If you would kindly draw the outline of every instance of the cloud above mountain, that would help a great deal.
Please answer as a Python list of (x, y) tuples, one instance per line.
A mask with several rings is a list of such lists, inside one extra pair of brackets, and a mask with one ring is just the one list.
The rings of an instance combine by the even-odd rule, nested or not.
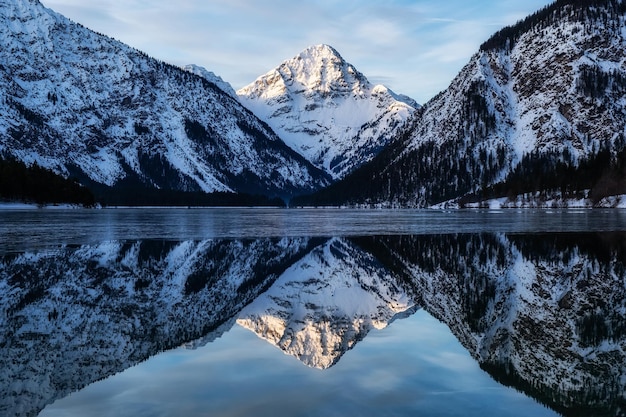
[(219, 75), (236, 88), (244, 86), (282, 61), (311, 45), (323, 43), (333, 45), (349, 61), (369, 76), (373, 83), (383, 82), (395, 91), (408, 95), (423, 103), (447, 85), (481, 43), (500, 27), (507, 25), (548, 4), (550, 0), (507, 1), (487, 0), (472, 2), (457, 0), (444, 2), (431, 0), (420, 1), (394, 0), (383, 3), (375, 1), (343, 1), (295, 2), (283, 0), (260, 2), (253, 0), (217, 0), (209, 2), (190, 0), (174, 2), (162, 0), (104, 0), (96, 2), (85, 2), (81, 0), (42, 0), (45, 5), (90, 28), (121, 40), (155, 57), (177, 65), (198, 64)]

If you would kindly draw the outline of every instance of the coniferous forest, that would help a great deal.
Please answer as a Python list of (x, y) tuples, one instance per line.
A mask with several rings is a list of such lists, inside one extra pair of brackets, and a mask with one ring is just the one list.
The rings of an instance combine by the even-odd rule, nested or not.
[(80, 205), (87, 207), (95, 206), (96, 202), (94, 195), (86, 188), (73, 179), (68, 179), (36, 164), (29, 166), (22, 162), (11, 159), (0, 159), (0, 201), (21, 201), (35, 203), (40, 205), (47, 204), (57, 204), (66, 203)]

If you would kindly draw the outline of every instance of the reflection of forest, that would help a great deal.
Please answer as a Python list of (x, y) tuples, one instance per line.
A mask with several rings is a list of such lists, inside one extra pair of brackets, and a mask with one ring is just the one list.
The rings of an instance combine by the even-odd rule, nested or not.
[(626, 286), (625, 281), (626, 233), (590, 233), (586, 234), (462, 235), (386, 237), (358, 239), (362, 246), (367, 248), (392, 269), (413, 282), (422, 297), (423, 307), (446, 324), (466, 348), (498, 382), (513, 386), (563, 414), (575, 416), (598, 415), (619, 415), (626, 411), (624, 391), (626, 332)]
[(262, 337), (311, 366), (331, 367), (374, 327), (380, 327), (420, 305), (446, 325), (494, 380), (513, 386), (565, 415), (618, 415), (626, 410), (624, 396), (626, 336), (626, 233), (588, 234), (491, 234), (386, 236), (322, 239), (258, 239), (169, 242), (160, 241), (106, 242), (99, 245), (61, 248), (37, 253), (9, 254), (0, 259), (0, 415), (35, 415), (47, 404), (104, 377), (127, 368), (159, 352), (200, 338), (210, 341), (239, 318)]

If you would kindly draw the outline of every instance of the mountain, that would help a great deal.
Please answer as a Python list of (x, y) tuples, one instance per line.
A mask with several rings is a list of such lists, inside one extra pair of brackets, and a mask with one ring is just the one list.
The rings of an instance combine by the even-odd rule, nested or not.
[(293, 149), (336, 179), (341, 178), (379, 153), (383, 147), (390, 143), (416, 113), (417, 103), (405, 96), (397, 95), (383, 85), (373, 85), (353, 66), (345, 61), (336, 50), (327, 45), (317, 45), (306, 49), (298, 55), (265, 74), (249, 85), (237, 91), (242, 103), (273, 128), (276, 133)]
[(329, 178), (284, 144), (274, 132), (239, 103), (216, 78), (205, 78), (159, 61), (108, 37), (93, 32), (46, 8), (38, 0), (0, 0), (0, 100), (3, 110), (0, 116), (0, 157), (48, 168), (66, 177), (75, 177), (95, 191), (101, 199), (114, 198), (129, 201), (141, 194), (148, 195), (168, 192), (227, 193), (247, 193), (286, 197), (320, 188), (329, 183)]
[(314, 196), (295, 202), (301, 204), (352, 204), (424, 207), (442, 203), (454, 206), (461, 206), (491, 199), (497, 206), (565, 205), (569, 202), (589, 206), (603, 203), (603, 197), (626, 193), (625, 149), (626, 103), (626, 40), (624, 34), (626, 4), (620, 0), (560, 0), (548, 6), (513, 26), (504, 28), (484, 43), (447, 89), (426, 103), (410, 131), (405, 133), (368, 164), (340, 182)]

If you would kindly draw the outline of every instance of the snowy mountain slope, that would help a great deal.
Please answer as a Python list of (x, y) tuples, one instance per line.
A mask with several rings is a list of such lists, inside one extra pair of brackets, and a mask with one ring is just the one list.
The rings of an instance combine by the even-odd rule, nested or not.
[[(622, 165), (624, 158), (626, 115), (626, 40), (624, 31), (626, 6), (621, 0), (604, 0), (592, 2), (559, 1), (534, 14), (515, 26), (503, 29), (486, 42), (446, 89), (426, 104), (411, 133), (396, 141), (367, 167), (333, 189), (321, 193), (317, 200), (321, 205), (329, 202), (410, 206), (427, 206), (464, 197), (459, 203), (490, 197), (503, 197), (534, 192), (529, 198), (541, 198), (556, 193), (562, 198), (589, 198), (591, 205), (607, 194), (624, 194)], [(369, 182), (369, 188), (358, 193), (355, 183)]]
[(188, 64), (183, 69), (190, 72), (200, 76), (219, 87), (223, 91), (232, 97), (238, 99), (236, 93), (231, 84), (225, 81), (219, 76), (210, 71), (203, 67), (193, 64)]
[(382, 85), (373, 85), (360, 73), (340, 56), (338, 52), (328, 45), (316, 45), (307, 49), (237, 92), (242, 103), (270, 125), (288, 145), (310, 161), (336, 178), (341, 178), (370, 159), (395, 138), (416, 112), (416, 103), (407, 97), (397, 95)]
[(370, 330), (383, 328), (398, 315), (411, 310), (415, 305), (415, 297), (400, 285), (376, 259), (343, 239), (334, 238), (315, 249), (284, 272), (269, 290), (244, 309), (237, 318), (238, 324), (254, 332), (260, 337), (311, 367), (326, 369), (336, 364), (344, 353), (354, 347), (356, 343), (364, 338)]
[(0, 416), (36, 416), (48, 404), (105, 377), (122, 371), (158, 353), (201, 338), (207, 341), (219, 336), (243, 307), (254, 299), (287, 268), (317, 245), (318, 241), (291, 239), (176, 241), (114, 241), (91, 245), (5, 255), (0, 258)]
[(45, 8), (36, 0), (0, 0), (0, 100), (3, 110), (0, 116), (0, 155), (42, 165), (65, 175), (73, 175), (89, 183), (112, 187), (123, 183), (150, 188), (211, 192), (243, 192), (287, 196), (327, 185), (327, 177), (286, 146), (266, 125), (255, 117), (234, 98), (222, 91), (223, 85), (153, 59), (117, 41), (95, 33)]

